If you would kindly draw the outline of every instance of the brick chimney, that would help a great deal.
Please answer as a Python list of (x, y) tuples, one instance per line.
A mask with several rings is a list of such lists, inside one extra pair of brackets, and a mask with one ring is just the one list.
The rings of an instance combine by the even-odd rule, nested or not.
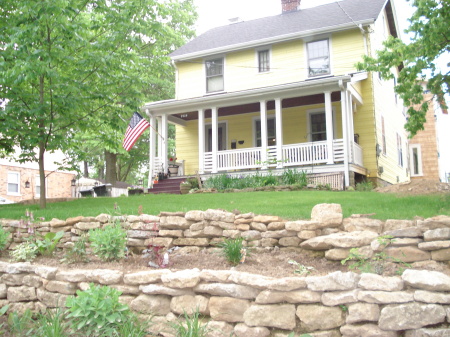
[(288, 13), (293, 11), (297, 11), (299, 8), (301, 0), (281, 0), (282, 8), (282, 13)]

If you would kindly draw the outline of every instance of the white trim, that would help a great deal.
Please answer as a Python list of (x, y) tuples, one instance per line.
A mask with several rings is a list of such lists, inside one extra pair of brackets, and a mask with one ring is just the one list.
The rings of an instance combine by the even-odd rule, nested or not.
[(184, 61), (197, 58), (206, 57), (216, 54), (223, 53), (227, 53), (244, 49), (253, 48), (262, 45), (272, 44), (305, 38), (309, 36), (321, 34), (329, 34), (350, 29), (359, 29), (359, 26), (368, 26), (374, 23), (375, 19), (367, 19), (354, 22), (337, 25), (319, 29), (315, 29), (298, 32), (272, 37), (231, 45), (189, 53), (170, 57), (174, 61)]
[(199, 155), (199, 173), (202, 174), (204, 173), (204, 164), (205, 142), (205, 118), (204, 109), (200, 109), (199, 111), (198, 109), (198, 129), (199, 137), (198, 141)]
[[(323, 36), (314, 36), (314, 38), (306, 38), (302, 41), (304, 41), (304, 45), (305, 63), (305, 69), (306, 71), (305, 78), (310, 79), (314, 79), (323, 77), (327, 77), (333, 74), (333, 68), (332, 59), (333, 61), (332, 52), (332, 39), (331, 35), (327, 35)], [(309, 65), (308, 44), (311, 43), (316, 42), (323, 41), (327, 39), (328, 45), (329, 68), (329, 73), (315, 76), (311, 76), (309, 73)]]
[[(203, 91), (205, 95), (213, 95), (221, 93), (226, 92), (226, 83), (225, 79), (226, 67), (226, 58), (225, 54), (218, 54), (220, 55), (216, 55), (203, 58), (203, 78), (204, 84)], [(223, 71), (222, 75), (223, 79), (223, 89), (218, 91), (208, 92), (207, 89), (206, 65), (207, 60), (208, 61), (215, 60), (216, 59), (221, 59), (223, 60), (222, 65), (223, 63)]]
[(275, 130), (277, 158), (277, 168), (282, 168), (284, 164), (283, 159), (284, 161), (283, 154), (283, 147), (284, 141), (283, 136), (283, 132), (282, 109), (282, 99), (276, 97), (275, 102), (275, 124), (276, 130)]
[[(419, 144), (411, 144), (409, 145), (410, 163), (410, 176), (413, 177), (423, 176), (423, 165), (421, 152), (421, 145)], [(414, 173), (414, 161), (413, 150), (415, 149), (417, 150), (418, 168), (418, 173)]]
[[(20, 172), (16, 171), (7, 171), (7, 175), (6, 188), (7, 195), (16, 196), (20, 196), (21, 194), (21, 176)], [(13, 185), (17, 184), (17, 192), (10, 192), (9, 189), (9, 184)], [(10, 182), (10, 174), (18, 176), (17, 177), (17, 182)]]

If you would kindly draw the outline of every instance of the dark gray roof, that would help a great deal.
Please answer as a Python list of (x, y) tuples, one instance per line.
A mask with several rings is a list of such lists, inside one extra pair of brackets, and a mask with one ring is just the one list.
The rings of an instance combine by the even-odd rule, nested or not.
[(328, 27), (349, 24), (353, 22), (357, 23), (363, 21), (376, 19), (387, 2), (387, 0), (344, 0), (341, 1), (315, 7), (258, 19), (254, 20), (241, 22), (215, 28), (208, 31), (194, 39), (170, 54), (171, 57), (178, 57), (187, 54), (206, 52), (209, 50), (219, 49), (266, 39), (280, 37), (284, 35), (305, 33), (312, 30), (326, 29)]

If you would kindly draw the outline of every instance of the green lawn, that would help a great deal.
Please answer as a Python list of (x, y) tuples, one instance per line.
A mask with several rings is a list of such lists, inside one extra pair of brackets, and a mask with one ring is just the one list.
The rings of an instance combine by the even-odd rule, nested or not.
[(426, 218), (438, 215), (450, 215), (450, 195), (442, 196), (416, 196), (400, 197), (390, 194), (384, 194), (373, 192), (343, 192), (321, 191), (292, 191), (288, 192), (249, 192), (205, 194), (175, 195), (164, 194), (156, 195), (147, 195), (113, 198), (84, 198), (68, 202), (54, 203), (47, 204), (47, 209), (41, 211), (38, 205), (0, 205), (0, 218), (19, 219), (24, 216), (26, 208), (34, 212), (35, 217), (43, 217), (47, 220), (54, 218), (63, 219), (80, 215), (87, 216), (95, 216), (102, 213), (115, 214), (137, 215), (141, 205), (143, 213), (157, 215), (161, 212), (166, 211), (170, 212), (195, 210), (222, 209), (229, 211), (238, 210), (243, 213), (250, 212), (257, 214), (277, 215), (285, 219), (309, 219), (313, 206), (322, 203), (338, 203), (342, 205), (344, 217), (348, 217), (352, 214), (359, 214), (376, 213), (373, 217), (381, 220), (392, 219), (411, 219), (417, 216)]

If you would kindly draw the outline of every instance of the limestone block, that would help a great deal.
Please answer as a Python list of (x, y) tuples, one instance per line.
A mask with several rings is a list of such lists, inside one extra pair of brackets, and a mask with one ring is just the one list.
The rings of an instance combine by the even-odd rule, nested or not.
[(52, 267), (40, 266), (36, 266), (35, 271), (36, 275), (48, 280), (54, 279), (58, 270), (58, 268)]
[(79, 222), (74, 225), (74, 227), (77, 229), (84, 231), (88, 231), (92, 229), (96, 229), (101, 227), (101, 223), (99, 222)]
[(237, 230), (223, 230), (223, 234), (221, 234), (225, 237), (235, 239), (235, 238), (239, 238), (241, 235), (241, 231)]
[(164, 269), (160, 269), (162, 270), (151, 270), (132, 273), (126, 274), (124, 276), (124, 283), (130, 285), (137, 285), (154, 283), (161, 282), (161, 276), (164, 274), (171, 273), (170, 270)]
[(379, 305), (375, 304), (365, 303), (353, 303), (348, 306), (348, 315), (346, 319), (346, 324), (351, 324), (361, 322), (370, 321), (377, 322), (379, 318), (380, 313), (380, 309)]
[(17, 302), (32, 301), (37, 299), (36, 292), (36, 288), (32, 287), (22, 286), (15, 287), (11, 286), (7, 288), (7, 297), (8, 301), (13, 302)]
[(439, 305), (432, 304), (406, 303), (408, 304), (392, 305), (388, 305), (381, 310), (380, 317), (378, 324), (381, 329), (386, 330), (393, 330), (397, 331), (402, 330), (418, 329), (428, 325), (432, 325), (444, 322), (446, 318), (446, 313), (443, 307)]
[(138, 221), (140, 222), (134, 222), (129, 224), (129, 229), (131, 230), (150, 231), (156, 232), (157, 231), (159, 226), (155, 223), (150, 223), (144, 222)]
[(415, 247), (387, 247), (384, 251), (387, 255), (395, 258), (407, 263), (429, 260), (431, 259), (431, 254), (428, 252), (419, 249)]
[(179, 216), (162, 216), (160, 219), (160, 223), (159, 227), (160, 229), (164, 229), (181, 230), (188, 229), (192, 223), (193, 222), (189, 221), (183, 217)]
[[(325, 258), (332, 261), (341, 261), (345, 259), (349, 256), (350, 250), (351, 249), (339, 248), (335, 248), (333, 249), (327, 250), (325, 253)], [(365, 246), (363, 247), (359, 247), (358, 249), (358, 253), (367, 258), (371, 258), (372, 257), (374, 253), (370, 246)]]
[(197, 311), (203, 315), (209, 315), (209, 306), (208, 308), (209, 299), (203, 296), (199, 295), (193, 296), (195, 295), (183, 295), (181, 296), (177, 296), (172, 298), (170, 305), (171, 311), (176, 314), (180, 315), (186, 313), (190, 315)]
[(300, 289), (305, 289), (307, 286), (305, 277), (286, 277), (284, 278), (280, 278), (269, 281), (265, 284), (267, 289), (271, 290), (284, 291), (290, 291)]
[(163, 237), (176, 237), (174, 238), (182, 237), (183, 235), (183, 230), (160, 230), (159, 233), (160, 236)]
[(132, 301), (136, 298), (135, 296), (125, 295), (121, 295), (118, 300), (119, 302), (119, 303), (127, 305), (129, 307)]
[(49, 222), (50, 227), (54, 228), (57, 227), (62, 227), (67, 226), (66, 221), (61, 220), (54, 218)]
[(403, 220), (389, 219), (385, 221), (385, 222), (383, 230), (384, 232), (393, 231), (410, 228), (414, 228), (415, 226), (415, 221), (411, 220)]
[(131, 238), (146, 239), (151, 238), (157, 236), (157, 232), (144, 230), (128, 230), (127, 233), (127, 237)]
[(383, 223), (381, 220), (366, 218), (347, 218), (343, 220), (343, 223), (345, 231), (349, 232), (356, 231), (368, 231), (373, 232), (379, 234), (382, 232), (383, 227)]
[(205, 269), (200, 271), (200, 277), (202, 281), (209, 282), (226, 282), (231, 273), (231, 271), (227, 270), (207, 270)]
[(200, 231), (204, 229), (207, 225), (207, 222), (205, 221), (199, 221), (201, 222), (196, 222), (192, 224), (189, 228), (190, 231)]
[(421, 237), (423, 236), (423, 232), (419, 228), (413, 227), (409, 227), (407, 228), (392, 230), (390, 230), (383, 232), (383, 235), (387, 235), (392, 236), (396, 238), (403, 238), (407, 237), (414, 238)]
[(316, 237), (303, 242), (300, 246), (305, 249), (318, 250), (326, 250), (332, 248), (352, 248), (366, 246), (370, 244), (378, 235), (372, 232), (366, 232), (357, 231), (353, 232), (343, 232), (322, 236)]
[(248, 213), (237, 214), (235, 217), (235, 219), (254, 219), (252, 218), (256, 215), (252, 212), (248, 212)]
[(39, 302), (28, 302), (26, 303), (22, 302), (19, 302), (15, 303), (9, 303), (9, 307), (8, 311), (18, 313), (19, 317), (23, 316), (26, 311), (28, 310), (32, 312), (37, 312), (44, 313), (46, 309), (45, 305)]
[(318, 235), (318, 236), (321, 235), (328, 235), (340, 232), (341, 231), (337, 228), (323, 228)]
[(19, 286), (23, 285), (23, 278), (28, 274), (5, 274), (1, 276), (1, 282), (9, 286)]
[(153, 296), (142, 294), (135, 298), (130, 304), (130, 308), (135, 311), (140, 313), (158, 315), (167, 315), (170, 311), (170, 301), (171, 301), (169, 296), (157, 295), (151, 295)]
[(200, 281), (200, 273), (199, 269), (195, 268), (194, 269), (178, 271), (161, 275), (161, 280), (165, 286), (176, 288), (191, 288), (196, 286)]
[(35, 271), (36, 267), (29, 262), (20, 262), (18, 263), (0, 263), (0, 272), (11, 274), (29, 273), (33, 273)]
[(260, 292), (256, 298), (255, 303), (260, 304), (273, 304), (285, 302), (294, 304), (299, 303), (319, 303), (321, 300), (321, 293), (308, 290), (284, 291), (279, 291), (265, 290)]
[(280, 230), (285, 229), (285, 223), (283, 222), (270, 222), (267, 226), (267, 230)]
[(417, 270), (407, 269), (402, 273), (402, 278), (406, 285), (410, 286), (417, 289), (421, 289), (433, 291), (450, 291), (450, 276), (440, 272), (423, 270)]
[(307, 240), (315, 237), (318, 236), (318, 231), (314, 230), (304, 230), (299, 232), (298, 232), (297, 236), (302, 240)]
[(300, 238), (296, 237), (285, 237), (287, 238), (283, 238), (279, 239), (279, 244), (280, 246), (289, 247), (295, 247), (299, 246), (300, 242), (301, 242)]
[(146, 294), (153, 295), (162, 295), (177, 296), (188, 295), (192, 295), (193, 293), (191, 290), (187, 289), (176, 289), (169, 287), (164, 286), (157, 284), (150, 284), (148, 285), (143, 285), (139, 286), (139, 290)]
[(247, 219), (235, 219), (234, 224), (235, 226), (244, 224), (248, 225), (252, 223), (253, 222), (253, 218), (249, 218)]
[(437, 241), (423, 242), (418, 244), (418, 248), (422, 250), (431, 251), (439, 250), (444, 249), (450, 248), (450, 240), (446, 240), (444, 241)]
[(159, 216), (144, 214), (143, 213), (140, 217), (142, 222), (154, 224), (153, 223), (159, 224), (160, 220), (160, 218)]
[(128, 238), (127, 241), (127, 246), (130, 247), (141, 247), (146, 245), (144, 239)]
[(101, 214), (96, 217), (95, 216), (95, 221), (101, 222), (102, 224), (107, 223), (110, 221), (111, 216), (108, 214)]
[(77, 223), (82, 221), (83, 217), (84, 216), (76, 216), (78, 217), (74, 217), (66, 219), (66, 225), (71, 226), (75, 225)]
[(91, 278), (92, 270), (75, 269), (73, 270), (61, 270), (56, 273), (56, 280), (60, 281), (73, 282), (87, 282), (91, 281)]
[(236, 220), (235, 223), (224, 222), (220, 221), (209, 221), (209, 224), (212, 226), (220, 227), (221, 229), (228, 230), (235, 230), (237, 229)]
[(66, 301), (69, 296), (70, 295), (65, 295), (60, 293), (52, 292), (47, 291), (43, 289), (37, 289), (36, 294), (37, 292), (37, 299), (41, 302), (46, 306), (50, 308), (61, 308), (65, 307)]
[(376, 324), (354, 325), (348, 324), (341, 327), (340, 331), (344, 337), (360, 337), (364, 336), (377, 337), (397, 337), (397, 333), (394, 331), (386, 331), (379, 328)]
[(246, 325), (243, 323), (238, 323), (234, 328), (234, 335), (237, 337), (269, 337), (270, 335), (270, 330), (264, 327), (250, 327)]
[(7, 288), (5, 284), (1, 283), (0, 284), (0, 299), (5, 299), (7, 296)]
[(123, 278), (123, 272), (116, 270), (100, 269), (96, 269), (91, 271), (91, 277), (90, 281), (92, 281), (105, 285), (109, 285), (114, 284), (121, 283)]
[(409, 246), (413, 246), (417, 247), (423, 240), (420, 238), (394, 238), (390, 244), (390, 247), (398, 247)]
[(237, 226), (236, 224), (236, 229), (240, 231), (246, 231), (250, 230), (250, 225), (246, 224), (238, 224)]
[(193, 210), (186, 212), (185, 217), (187, 220), (194, 221), (198, 222), (204, 220), (205, 216), (205, 212), (200, 210)]
[(316, 230), (321, 228), (321, 226), (318, 222), (314, 221), (300, 220), (296, 220), (298, 221), (292, 221), (286, 222), (285, 227), (286, 230), (293, 231), (301, 232), (302, 231), (316, 231)]
[(243, 272), (233, 271), (230, 275), (228, 280), (237, 284), (254, 287), (254, 288), (265, 289), (267, 285), (271, 282), (275, 280), (275, 278), (266, 276)]
[(449, 330), (448, 328), (440, 329), (429, 329), (423, 328), (425, 329), (419, 329), (411, 330), (406, 332), (405, 337), (448, 337), (449, 335)]
[(418, 302), (430, 303), (435, 304), (433, 303), (444, 304), (450, 304), (450, 294), (420, 290), (416, 290), (414, 294), (414, 300)]
[(450, 240), (450, 228), (440, 228), (438, 229), (425, 231), (423, 235), (425, 241), (433, 241)]
[(263, 238), (265, 239), (261, 239), (261, 246), (266, 247), (274, 247), (278, 245), (278, 241), (277, 239), (269, 238)]
[(336, 271), (325, 276), (318, 276), (310, 277), (306, 278), (307, 288), (314, 291), (330, 291), (351, 290), (356, 288), (360, 278), (360, 275), (352, 272), (348, 272), (344, 273), (340, 271)]
[(206, 226), (203, 231), (205, 236), (208, 237), (222, 237), (223, 229), (219, 227), (215, 226)]
[(260, 291), (251, 287), (233, 284), (215, 283), (208, 283), (206, 284), (200, 284), (195, 287), (194, 290), (197, 293), (204, 293), (209, 294), (215, 296), (221, 296), (238, 298), (243, 299), (255, 299)]
[(110, 287), (115, 289), (121, 292), (123, 296), (124, 295), (139, 295), (140, 293), (139, 287), (137, 286), (124, 285), (118, 284), (120, 285), (110, 285)]
[(404, 286), (403, 280), (399, 277), (387, 277), (375, 274), (367, 273), (363, 273), (358, 284), (359, 287), (366, 290), (394, 291), (398, 291), (403, 290)]
[(285, 237), (296, 237), (298, 232), (286, 230), (279, 230), (277, 231), (269, 231), (261, 233), (261, 237), (264, 238), (273, 238), (277, 239)]
[(206, 333), (206, 337), (220, 337), (233, 336), (234, 327), (233, 325), (226, 322), (218, 321), (209, 321), (207, 327), (209, 331)]
[(173, 246), (173, 238), (157, 237), (153, 237), (155, 238), (147, 239), (144, 242), (145, 247), (146, 246), (151, 245), (158, 246), (162, 247), (169, 248)]
[(77, 289), (77, 285), (73, 283), (60, 281), (55, 281), (53, 280), (48, 282), (45, 286), (45, 288), (47, 291), (59, 293), (69, 295), (73, 295), (75, 294)]
[(431, 256), (433, 260), (438, 261), (450, 261), (450, 248), (446, 248), (448, 249), (442, 249), (434, 251), (431, 252)]
[(54, 232), (54, 233), (62, 231), (63, 232), (70, 232), (73, 227), (71, 226), (64, 226), (62, 227), (52, 227), (50, 228), (50, 232)]
[(174, 240), (173, 245), (178, 246), (208, 246), (209, 244), (209, 240), (206, 238), (178, 238)]
[(337, 204), (327, 204), (319, 204), (313, 207), (311, 214), (311, 221), (319, 222), (322, 228), (329, 227), (338, 227), (342, 225), (343, 217), (341, 205)]
[(229, 322), (244, 322), (244, 314), (250, 306), (250, 302), (246, 300), (233, 298), (229, 297), (214, 297), (216, 296), (210, 298), (208, 307), (209, 307), (210, 316), (215, 320)]
[(414, 294), (409, 292), (395, 291), (386, 292), (384, 291), (365, 291), (361, 290), (358, 295), (358, 300), (363, 302), (379, 304), (401, 303), (405, 303), (414, 301)]
[(283, 329), (288, 330), (292, 330), (296, 326), (295, 311), (295, 306), (291, 304), (273, 305), (255, 305), (250, 306), (244, 313), (244, 323), (248, 326), (255, 327), (270, 327)]
[(321, 297), (321, 301), (324, 305), (329, 306), (336, 306), (346, 304), (353, 303), (358, 301), (358, 294), (360, 290), (359, 289), (355, 289), (353, 290), (347, 291), (327, 292), (323, 293)]
[(262, 232), (268, 231), (267, 230), (267, 226), (263, 223), (257, 222), (251, 222), (250, 224), (250, 228), (257, 231)]
[(193, 231), (189, 229), (183, 232), (183, 237), (188, 238), (201, 238), (205, 236), (203, 230)]
[(208, 210), (204, 212), (204, 218), (205, 220), (226, 222), (233, 223), (234, 223), (235, 219), (235, 214), (228, 212), (220, 210), (218, 210), (208, 209)]
[(424, 219), (426, 220), (418, 220), (417, 223), (417, 227), (418, 227), (425, 231), (430, 230), (442, 228), (450, 228), (450, 216), (440, 215), (435, 217)]
[(300, 305), (297, 307), (296, 314), (301, 322), (301, 326), (308, 331), (323, 330), (338, 328), (345, 323), (344, 312), (338, 307), (327, 307), (320, 305)]
[(281, 222), (282, 220), (281, 218), (277, 216), (265, 215), (257, 215), (253, 217), (253, 221), (255, 222), (259, 222), (267, 224), (274, 222)]

